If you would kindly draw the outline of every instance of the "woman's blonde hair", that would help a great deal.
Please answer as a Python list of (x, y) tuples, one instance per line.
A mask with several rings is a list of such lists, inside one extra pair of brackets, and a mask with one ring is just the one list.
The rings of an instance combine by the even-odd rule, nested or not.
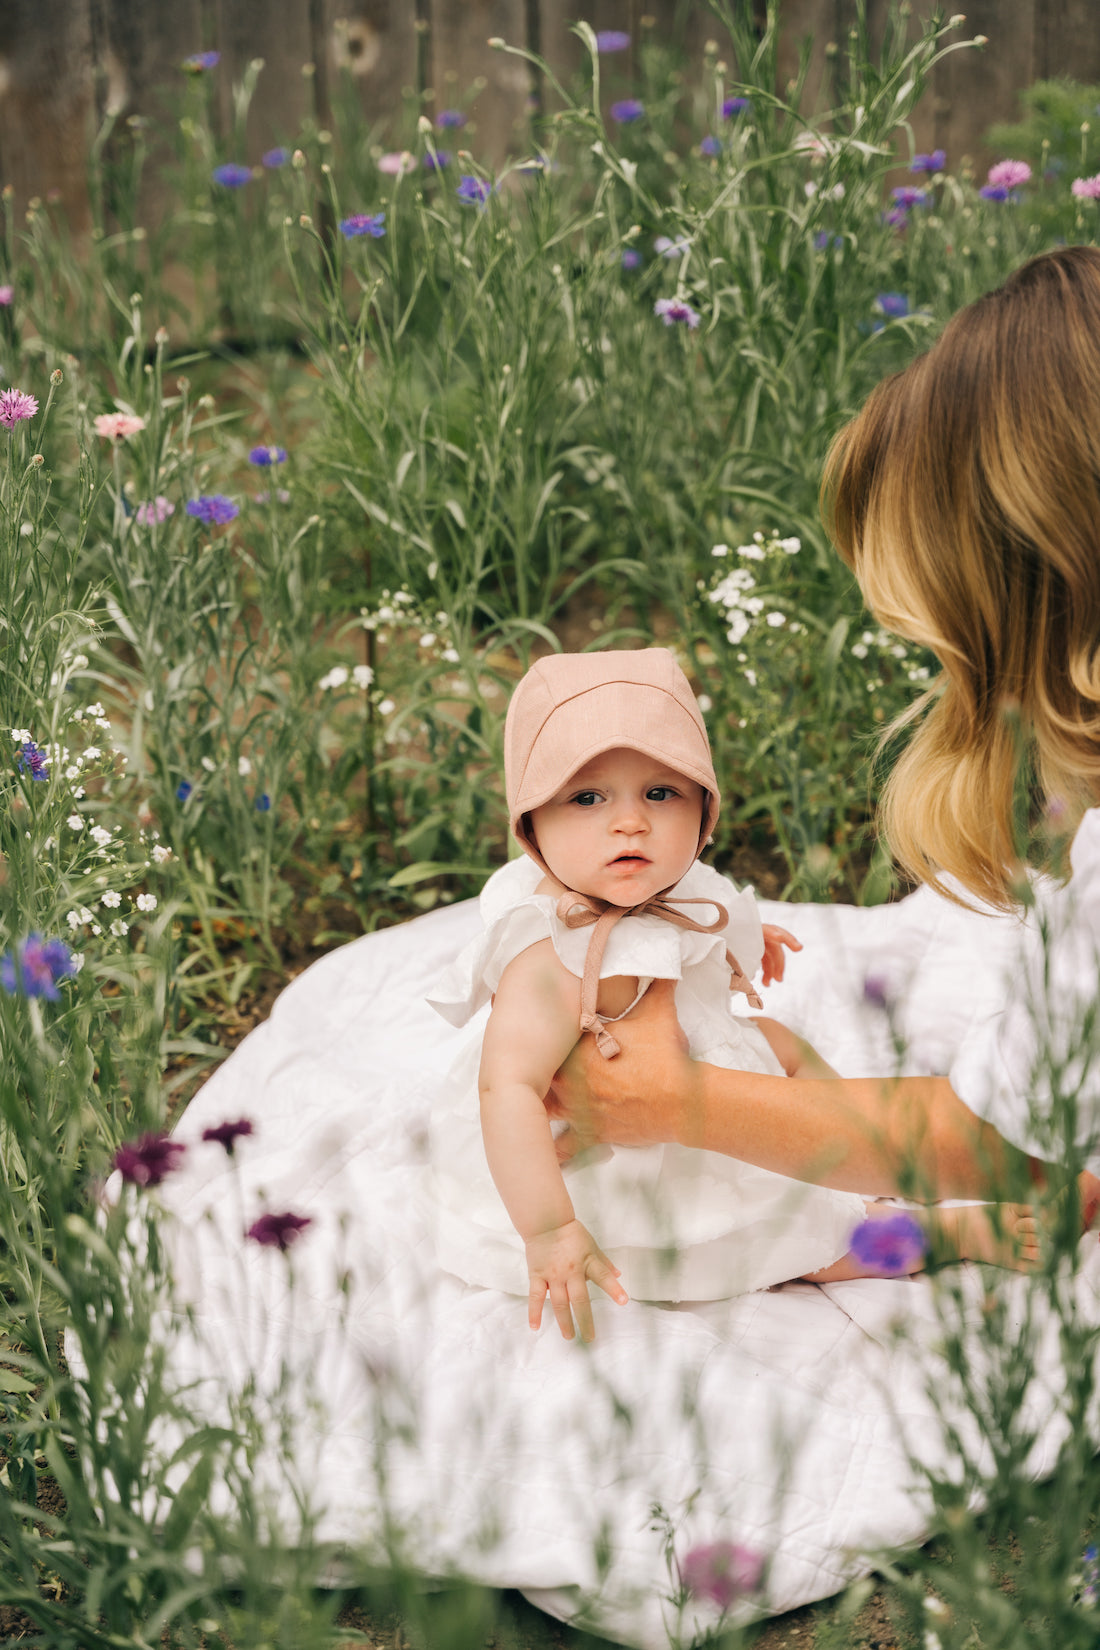
[(825, 520), (839, 552), (858, 578), (869, 607), (883, 625), (934, 650), (943, 673), (908, 718), (919, 724), (887, 783), (881, 813), (886, 838), (904, 870), (955, 898), (940, 879), (949, 872), (972, 894), (1004, 910), (1017, 903), (1020, 846), (1017, 813), (1022, 775), (1069, 832), (1100, 791), (1100, 249), (1070, 246), (1030, 260), (1000, 288), (960, 311), (928, 353), (878, 386), (859, 415), (838, 435), (827, 458), (821, 498)]

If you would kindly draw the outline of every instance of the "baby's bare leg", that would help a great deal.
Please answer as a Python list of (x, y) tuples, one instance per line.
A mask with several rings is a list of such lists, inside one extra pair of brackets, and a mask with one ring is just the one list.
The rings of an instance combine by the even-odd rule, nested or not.
[[(977, 1260), (1021, 1271), (1033, 1270), (1040, 1262), (1040, 1221), (1029, 1205), (993, 1203), (947, 1208), (936, 1206), (906, 1211), (924, 1228), (928, 1241), (927, 1250), (901, 1276), (923, 1271), (930, 1251), (938, 1260)], [(869, 1266), (850, 1252), (831, 1265), (806, 1275), (804, 1280), (820, 1283), (899, 1275)], [(890, 1219), (900, 1213), (896, 1205), (869, 1200), (865, 1207), (868, 1220)]]

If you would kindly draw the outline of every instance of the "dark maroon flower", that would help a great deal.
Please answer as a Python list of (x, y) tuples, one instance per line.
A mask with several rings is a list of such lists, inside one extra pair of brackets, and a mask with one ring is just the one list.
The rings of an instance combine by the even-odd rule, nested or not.
[(150, 1132), (141, 1136), (138, 1140), (124, 1143), (114, 1155), (113, 1165), (128, 1183), (141, 1187), (157, 1186), (179, 1166), (179, 1161), (186, 1149), (185, 1145), (162, 1133)]
[(267, 1213), (257, 1219), (247, 1230), (246, 1236), (263, 1246), (277, 1247), (284, 1253), (295, 1242), (303, 1230), (312, 1223), (311, 1217), (303, 1217), (290, 1212), (278, 1213)]
[(235, 1145), (238, 1139), (252, 1135), (254, 1128), (250, 1119), (242, 1118), (235, 1121), (228, 1121), (204, 1129), (201, 1137), (203, 1141), (221, 1145), (230, 1157), (234, 1154)]
[(711, 1600), (723, 1610), (727, 1609), (740, 1597), (757, 1591), (760, 1585), (764, 1562), (761, 1555), (749, 1548), (727, 1541), (720, 1541), (695, 1547), (688, 1552), (680, 1567), (683, 1585), (691, 1595)]

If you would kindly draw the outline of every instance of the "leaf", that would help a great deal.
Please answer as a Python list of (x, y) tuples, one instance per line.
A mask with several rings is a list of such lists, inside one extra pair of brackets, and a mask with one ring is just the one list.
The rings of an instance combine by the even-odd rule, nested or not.
[(458, 864), (451, 862), (429, 862), (416, 862), (396, 872), (388, 881), (387, 886), (392, 889), (398, 889), (410, 887), (436, 876), (460, 874), (487, 877), (490, 873), (491, 867), (484, 865)]
[(444, 501), (444, 506), (449, 512), (455, 520), (460, 528), (465, 532), (467, 525), (466, 518), (462, 509), (458, 502), (452, 498), (449, 498)]
[(6, 1369), (0, 1368), (0, 1392), (19, 1394), (28, 1393), (34, 1391), (34, 1384), (23, 1377)]

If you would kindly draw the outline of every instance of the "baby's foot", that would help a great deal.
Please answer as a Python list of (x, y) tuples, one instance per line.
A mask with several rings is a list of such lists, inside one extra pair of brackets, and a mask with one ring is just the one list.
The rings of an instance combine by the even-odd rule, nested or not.
[[(1040, 1234), (1041, 1222), (1029, 1204), (993, 1203), (946, 1208), (939, 1207), (929, 1213), (929, 1233), (939, 1239), (948, 1254), (959, 1259), (985, 1262), (1020, 1271), (1033, 1271), (1041, 1262)], [(941, 1244), (934, 1243), (934, 1252)]]

